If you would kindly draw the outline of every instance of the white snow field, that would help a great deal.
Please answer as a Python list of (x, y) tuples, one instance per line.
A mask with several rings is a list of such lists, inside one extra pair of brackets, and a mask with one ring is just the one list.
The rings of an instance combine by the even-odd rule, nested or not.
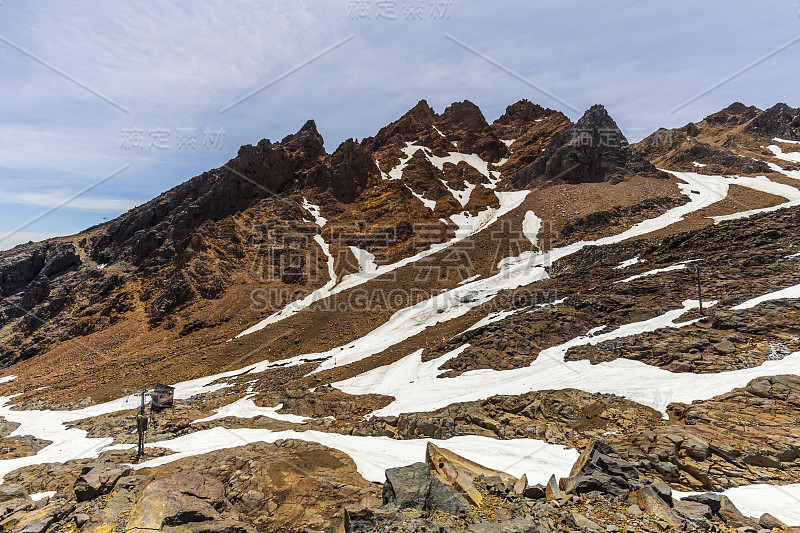
[(773, 154), (776, 158), (787, 161), (796, 163), (800, 163), (800, 152), (792, 152), (784, 153), (780, 147), (776, 145), (771, 145), (767, 147)]
[(373, 414), (382, 416), (395, 415), (405, 412), (432, 411), (457, 402), (477, 401), (499, 394), (516, 395), (538, 390), (573, 388), (595, 393), (612, 393), (651, 407), (665, 415), (668, 403), (707, 399), (742, 386), (755, 377), (783, 373), (800, 374), (800, 352), (796, 352), (780, 361), (768, 361), (758, 367), (715, 374), (674, 373), (636, 361), (623, 359), (592, 365), (587, 361), (564, 362), (563, 356), (570, 347), (603, 342), (664, 327), (681, 327), (694, 322), (674, 323), (682, 314), (697, 307), (697, 300), (687, 300), (683, 307), (646, 321), (625, 325), (609, 332), (575, 338), (561, 345), (543, 350), (529, 367), (501, 371), (486, 369), (470, 371), (455, 377), (439, 378), (439, 366), (459, 353), (455, 350), (433, 361), (421, 362), (421, 349), (392, 364), (334, 384), (338, 388), (350, 394), (378, 393), (394, 396), (396, 400)]
[(620, 262), (620, 264), (613, 268), (618, 269), (624, 269), (629, 267), (630, 266), (643, 262), (638, 255), (630, 259)]
[(550, 475), (566, 476), (579, 454), (574, 450), (532, 439), (500, 440), (476, 436), (463, 436), (445, 440), (426, 439), (400, 440), (383, 437), (362, 437), (314, 431), (273, 431), (257, 429), (236, 429), (215, 428), (193, 433), (170, 440), (151, 444), (172, 450), (176, 453), (141, 463), (135, 468), (146, 468), (168, 463), (186, 457), (244, 445), (255, 442), (274, 442), (280, 439), (300, 439), (338, 449), (352, 457), (360, 474), (369, 481), (384, 482), (386, 469), (424, 461), (426, 446), (430, 442), (476, 461), (487, 467), (507, 472), (518, 477), (525, 473), (532, 482), (546, 482)]
[(764, 302), (779, 299), (785, 299), (800, 298), (800, 284), (791, 286), (784, 289), (763, 295), (744, 302), (733, 307), (734, 310), (747, 309), (752, 308)]
[(772, 163), (767, 163), (773, 171), (775, 171), (794, 179), (800, 180), (800, 170), (786, 170), (776, 164)]
[[(624, 283), (665, 272), (685, 269), (687, 265), (690, 261), (685, 261), (683, 262), (666, 267), (660, 268), (655, 269), (631, 276), (622, 280), (619, 280), (613, 283)], [(620, 266), (614, 268), (625, 268)]]
[[(778, 486), (765, 484), (756, 484), (733, 488), (723, 492), (736, 506), (744, 515), (759, 518), (763, 513), (768, 513), (786, 523), (795, 526), (800, 524), (800, 484)], [(673, 491), (673, 497), (678, 499), (691, 495), (702, 494), (698, 492), (689, 492)]]
[[(267, 326), (281, 321), (325, 298), (353, 288), (392, 271), (427, 257), (445, 249), (475, 234), (491, 225), (498, 219), (519, 206), (530, 191), (515, 191), (513, 192), (495, 192), (501, 205), (498, 209), (488, 208), (473, 216), (466, 212), (454, 215), (449, 218), (457, 226), (454, 238), (446, 242), (432, 244), (429, 248), (414, 255), (391, 264), (376, 266), (375, 269), (345, 276), (337, 282), (332, 276), (333, 283), (329, 282), (323, 287), (314, 291), (303, 299), (294, 302), (237, 335), (237, 338), (259, 331)], [(314, 237), (329, 257), (329, 272), (331, 272), (332, 258), (329, 253), (327, 243), (324, 247), (320, 241), (322, 237), (318, 235)]]
[[(386, 415), (439, 409), (455, 402), (479, 400), (498, 394), (520, 394), (538, 390), (574, 388), (589, 392), (612, 393), (652, 407), (663, 414), (668, 403), (706, 399), (746, 384), (755, 377), (774, 374), (800, 374), (800, 351), (758, 367), (716, 374), (673, 373), (636, 361), (621, 359), (592, 366), (588, 361), (565, 362), (563, 358), (569, 347), (604, 342), (664, 327), (682, 327), (695, 321), (678, 322), (684, 313), (699, 306), (697, 300), (686, 300), (681, 307), (657, 317), (606, 331), (604, 327), (541, 352), (531, 366), (507, 371), (474, 370), (453, 378), (439, 378), (439, 366), (468, 347), (467, 343), (435, 360), (421, 362), (421, 349), (391, 364), (334, 384), (350, 394), (380, 393), (396, 397), (394, 402), (372, 414)], [(615, 243), (667, 227), (691, 213), (724, 199), (731, 183), (784, 196), (789, 204), (800, 199), (781, 185), (762, 178), (724, 177), (672, 172), (685, 183), (679, 185), (690, 202), (637, 224), (622, 233), (590, 242), (582, 241), (544, 253), (533, 251), (502, 260), (498, 274), (470, 281), (418, 304), (397, 311), (387, 322), (359, 339), (323, 353), (305, 355), (278, 362), (281, 366), (322, 359), (318, 372), (372, 356), (437, 323), (463, 315), (505, 290), (526, 286), (547, 277), (545, 265), (589, 246)], [(216, 428), (152, 444), (178, 452), (140, 465), (144, 467), (253, 442), (292, 438), (319, 442), (350, 454), (364, 478), (383, 482), (385, 469), (422, 460), (428, 439), (394, 440), (387, 437), (356, 437), (330, 433)], [(11, 435), (29, 435), (54, 442), (33, 456), (0, 461), (0, 477), (23, 466), (95, 457), (111, 446), (111, 438), (89, 438), (84, 430), (65, 428), (65, 423), (136, 407), (138, 398), (128, 397), (74, 411), (13, 411), (13, 396), (0, 398), (0, 417), (21, 424)], [(565, 476), (579, 453), (533, 439), (501, 440), (472, 436), (433, 442), (480, 463), (518, 476), (525, 472), (534, 483), (552, 474)], [(485, 228), (521, 205), (529, 191), (496, 192), (502, 206), (473, 216), (463, 213), (450, 218), (459, 228), (455, 238), (393, 265), (376, 266), (366, 251), (354, 249), (362, 271), (336, 280), (328, 247), (320, 235), (317, 242), (327, 255), (331, 281), (309, 298), (321, 299), (437, 252)], [(800, 492), (797, 486), (779, 488), (756, 486), (730, 490), (731, 497), (746, 514), (769, 511), (792, 522), (800, 522), (795, 502), (778, 494), (783, 490)], [(263, 361), (247, 367), (176, 384), (177, 400), (229, 387), (225, 379), (266, 370), (277, 363)], [(275, 413), (278, 408), (260, 408), (247, 396), (221, 408), (207, 420), (219, 420), (227, 416), (250, 418), (263, 415), (299, 423), (303, 417)], [(496, 177), (477, 156), (451, 153), (446, 159), (426, 155), (435, 164), (465, 161), (491, 179)], [(736, 307), (745, 309), (774, 298), (800, 298), (800, 285), (757, 297)], [(535, 244), (542, 221), (530, 210), (524, 216), (523, 232)], [(253, 332), (303, 309), (299, 306), (274, 314), (241, 334)], [(317, 207), (305, 201), (304, 206), (321, 228), (325, 223)], [(483, 317), (476, 326), (506, 317), (506, 312)], [(406, 162), (421, 147), (406, 146)], [(402, 178), (402, 168), (394, 169), (387, 175), (391, 179)], [(12, 381), (14, 376), (5, 376), (0, 383)]]

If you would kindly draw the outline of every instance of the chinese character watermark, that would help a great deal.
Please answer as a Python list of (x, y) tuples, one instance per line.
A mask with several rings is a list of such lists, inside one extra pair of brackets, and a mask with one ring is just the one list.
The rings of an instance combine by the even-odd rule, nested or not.
[(408, 21), (423, 21), (426, 17), (430, 20), (449, 20), (451, 16), (451, 11), (453, 0), (395, 0), (348, 0), (348, 17), (352, 20), (385, 20), (396, 21), (401, 19), (402, 12), (402, 19)]
[[(198, 137), (197, 128), (189, 127), (175, 128), (174, 133), (171, 129), (159, 127), (159, 128), (146, 129), (134, 128), (122, 128), (121, 147), (125, 150), (158, 150), (162, 151), (174, 149), (180, 151), (190, 151), (198, 149)], [(203, 133), (202, 146), (205, 150), (222, 150), (225, 132), (223, 128), (213, 129), (207, 127)]]

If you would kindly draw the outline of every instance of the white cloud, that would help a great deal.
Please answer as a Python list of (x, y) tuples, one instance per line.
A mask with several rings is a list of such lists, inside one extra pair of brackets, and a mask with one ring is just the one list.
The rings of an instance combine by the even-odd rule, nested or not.
[(55, 233), (41, 232), (18, 232), (6, 238), (3, 237), (11, 230), (4, 230), (0, 229), (0, 251), (7, 250), (12, 248), (17, 245), (26, 243), (33, 240), (35, 242), (58, 236), (59, 234)]
[(0, 199), (0, 203), (12, 203), (30, 206), (40, 206), (49, 208), (58, 207), (62, 209), (74, 209), (91, 212), (102, 213), (126, 211), (136, 206), (137, 202), (130, 199), (93, 196), (80, 196), (71, 200), (76, 192), (50, 190), (52, 191), (35, 191), (5, 192)]

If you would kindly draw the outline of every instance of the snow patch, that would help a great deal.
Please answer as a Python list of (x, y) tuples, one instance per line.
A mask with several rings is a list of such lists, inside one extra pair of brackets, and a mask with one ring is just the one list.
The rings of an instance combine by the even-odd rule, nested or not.
[(768, 162), (767, 163), (771, 170), (782, 174), (793, 179), (797, 179), (800, 180), (800, 170), (786, 170), (774, 163)]
[(558, 477), (567, 475), (579, 454), (574, 450), (532, 439), (499, 440), (481, 436), (460, 436), (445, 440), (427, 439), (399, 440), (386, 437), (364, 437), (314, 431), (273, 431), (261, 429), (236, 429), (212, 428), (165, 441), (161, 441), (146, 445), (152, 447), (161, 447), (177, 452), (135, 465), (137, 469), (155, 467), (187, 457), (257, 442), (274, 442), (280, 439), (297, 439), (317, 443), (340, 450), (352, 457), (360, 474), (369, 481), (380, 482), (385, 481), (385, 469), (403, 466), (424, 460), (427, 443), (431, 442), (493, 469), (501, 470), (518, 477), (526, 473), (529, 479), (544, 483), (553, 472)]
[(374, 412), (375, 416), (399, 415), (404, 412), (432, 411), (454, 403), (481, 400), (494, 395), (516, 395), (538, 390), (573, 388), (592, 392), (617, 394), (665, 413), (667, 404), (674, 401), (689, 403), (693, 400), (708, 398), (745, 384), (752, 378), (772, 372), (785, 373), (800, 369), (800, 351), (780, 361), (768, 361), (760, 367), (718, 374), (677, 374), (637, 361), (623, 359), (592, 365), (587, 360), (564, 362), (564, 356), (569, 348), (586, 344), (595, 344), (664, 327), (683, 327), (697, 321), (677, 323), (677, 319), (688, 311), (698, 307), (697, 300), (686, 300), (682, 307), (645, 321), (624, 325), (605, 333), (574, 338), (560, 345), (543, 350), (530, 366), (511, 370), (482, 369), (466, 372), (451, 378), (439, 378), (437, 369), (449, 354), (439, 359), (423, 363), (420, 350), (394, 363), (333, 384), (348, 394), (380, 393), (396, 397), (394, 402)]
[(618, 269), (624, 269), (629, 267), (630, 266), (643, 262), (638, 255), (630, 259), (623, 261), (618, 265), (613, 268)]
[(784, 153), (780, 147), (776, 145), (771, 145), (766, 148), (771, 151), (776, 158), (787, 161), (796, 163), (800, 163), (800, 152), (794, 152)]
[(692, 262), (694, 260), (689, 260), (691, 261), (686, 261), (673, 265), (667, 267), (654, 269), (646, 272), (631, 276), (622, 280), (617, 281), (613, 283), (624, 283), (628, 282), (645, 277), (661, 273), (666, 272), (685, 269), (688, 263)]
[(213, 415), (193, 422), (193, 424), (201, 422), (206, 422), (231, 417), (247, 419), (265, 416), (277, 420), (295, 423), (304, 423), (308, 418), (290, 414), (280, 413), (276, 412), (284, 406), (280, 403), (278, 406), (269, 408), (257, 406), (252, 399), (252, 395), (249, 395), (237, 401), (221, 407), (215, 411)]
[(542, 220), (532, 211), (530, 210), (526, 212), (523, 221), (523, 233), (528, 240), (532, 243), (534, 247), (538, 248), (538, 234), (541, 228)]
[(773, 292), (751, 299), (733, 307), (731, 309), (735, 310), (750, 309), (764, 302), (779, 299), (796, 299), (800, 298), (800, 284)]
[(366, 250), (353, 246), (349, 247), (359, 264), (359, 273), (374, 273), (377, 268), (375, 261), (375, 255)]
[(321, 228), (327, 223), (327, 219), (320, 215), (320, 206), (309, 203), (307, 199), (304, 196), (303, 200), (302, 207), (311, 214), (314, 219), (315, 223)]

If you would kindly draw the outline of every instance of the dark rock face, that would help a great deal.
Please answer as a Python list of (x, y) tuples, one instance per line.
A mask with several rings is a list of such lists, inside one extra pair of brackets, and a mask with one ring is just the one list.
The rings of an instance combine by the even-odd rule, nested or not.
[(765, 111), (756, 117), (745, 127), (745, 131), (754, 134), (771, 137), (776, 137), (788, 140), (800, 140), (800, 109), (790, 107), (784, 103), (779, 103)]
[[(81, 263), (79, 255), (72, 244), (55, 241), (46, 241), (37, 244), (18, 247), (0, 256), (0, 295), (10, 295), (29, 284), (35, 280), (45, 283), (47, 279), (61, 276), (75, 269)], [(37, 289), (31, 288), (33, 292), (31, 296), (34, 301), (39, 300), (41, 296), (35, 294)]]
[(296, 173), (312, 168), (324, 154), (321, 137), (316, 130), (313, 121), (309, 121), (299, 132), (286, 138), (282, 143), (274, 144), (265, 139), (254, 146), (247, 145), (240, 148), (238, 155), (221, 168), (204, 173), (164, 193), (155, 199), (106, 224), (91, 241), (91, 254), (101, 263), (127, 262), (141, 268), (160, 266), (173, 259), (187, 237), (203, 223), (210, 220), (219, 220), (250, 207), (257, 200), (284, 193), (296, 178)]
[(595, 439), (583, 452), (570, 471), (570, 477), (561, 479), (560, 486), (561, 490), (570, 493), (585, 493), (600, 492), (619, 497), (624, 497), (641, 484), (639, 471), (610, 446)]
[(73, 490), (78, 501), (85, 501), (93, 499), (101, 495), (106, 494), (114, 487), (119, 479), (130, 474), (131, 469), (128, 467), (106, 462), (99, 462), (94, 464), (84, 467), (74, 485)]
[(503, 139), (516, 139), (522, 136), (530, 127), (532, 123), (547, 116), (558, 113), (553, 110), (544, 108), (527, 100), (524, 99), (507, 107), (505, 113), (493, 123), (493, 127), (501, 134)]
[(494, 133), (477, 105), (467, 100), (462, 102), (457, 102), (445, 109), (438, 121), (443, 131), (458, 132), (458, 151), (469, 152), (477, 153), (487, 160), (496, 160), (504, 156), (507, 151), (505, 145), (495, 138)]
[(308, 172), (307, 181), (308, 185), (324, 190), (328, 190), (336, 199), (344, 203), (349, 203), (355, 200), (365, 189), (379, 178), (379, 171), (373, 158), (358, 144), (352, 139), (348, 139), (332, 154), (328, 163), (318, 165)]
[(375, 151), (391, 143), (395, 143), (410, 142), (416, 139), (417, 135), (434, 124), (437, 116), (434, 110), (428, 104), (424, 99), (419, 101), (416, 105), (398, 120), (381, 129), (374, 137), (366, 138), (362, 141), (363, 146), (371, 151)]
[(518, 187), (539, 187), (556, 183), (575, 183), (598, 182), (621, 179), (626, 175), (633, 174), (656, 176), (663, 174), (628, 146), (628, 142), (615, 122), (602, 105), (595, 105), (587, 111), (573, 127), (556, 135), (547, 147), (541, 157), (530, 165), (517, 171), (510, 181)]
[(705, 118), (704, 121), (709, 124), (719, 126), (723, 125), (728, 126), (734, 126), (744, 124), (751, 120), (759, 114), (760, 110), (754, 106), (746, 106), (739, 102), (735, 102), (726, 108)]
[(415, 509), (419, 511), (431, 511), (438, 510), (452, 514), (457, 514), (470, 510), (470, 505), (466, 500), (452, 485), (446, 484), (432, 475), (427, 464), (420, 462), (409, 466), (387, 469), (382, 498), (384, 506), (400, 509)]

